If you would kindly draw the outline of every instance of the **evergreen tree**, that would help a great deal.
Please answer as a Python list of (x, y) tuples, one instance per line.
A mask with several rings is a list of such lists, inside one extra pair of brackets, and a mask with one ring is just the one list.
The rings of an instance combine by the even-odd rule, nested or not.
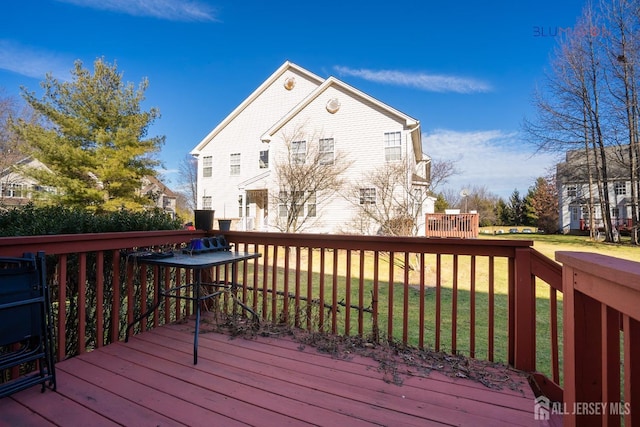
[(164, 142), (164, 136), (147, 137), (148, 128), (159, 116), (159, 111), (153, 108), (145, 112), (140, 108), (148, 82), (145, 78), (136, 89), (132, 83), (124, 83), (116, 65), (111, 65), (98, 58), (94, 63), (94, 72), (84, 69), (81, 61), (75, 62), (71, 81), (60, 81), (49, 74), (41, 85), (44, 92), (41, 98), (23, 88), (22, 94), (27, 103), (42, 116), (40, 123), (15, 122), (15, 128), (27, 143), (27, 153), (41, 161), (49, 169), (30, 169), (22, 172), (34, 177), (42, 186), (55, 188), (54, 201), (70, 207), (81, 207), (93, 210), (139, 209), (151, 202), (140, 193), (142, 176), (156, 174), (154, 168), (160, 164), (154, 157)]
[(546, 178), (541, 177), (537, 178), (535, 186), (529, 192), (528, 198), (533, 218), (536, 220), (533, 225), (547, 233), (553, 233), (557, 231), (559, 227), (558, 197), (554, 176)]
[(449, 208), (449, 204), (446, 199), (444, 195), (442, 193), (438, 193), (437, 197), (434, 204), (434, 211), (437, 213), (444, 213), (445, 210)]

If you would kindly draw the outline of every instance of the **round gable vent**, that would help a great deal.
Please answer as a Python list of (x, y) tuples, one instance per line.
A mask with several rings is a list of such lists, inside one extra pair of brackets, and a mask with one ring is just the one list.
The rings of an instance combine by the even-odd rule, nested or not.
[(285, 89), (290, 90), (292, 90), (296, 84), (295, 79), (294, 77), (289, 77), (285, 80), (284, 85)]
[(337, 98), (332, 98), (327, 102), (326, 107), (327, 111), (332, 114), (336, 113), (340, 108), (342, 106)]

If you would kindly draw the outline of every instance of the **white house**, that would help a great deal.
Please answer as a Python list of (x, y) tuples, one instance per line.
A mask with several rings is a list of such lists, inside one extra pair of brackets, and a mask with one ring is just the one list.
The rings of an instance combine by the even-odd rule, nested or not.
[[(277, 195), (280, 191), (277, 174), (277, 163), (291, 155), (292, 143), (294, 151), (306, 150), (313, 145), (332, 163), (337, 157), (350, 163), (343, 176), (350, 186), (360, 186), (359, 190), (341, 191), (321, 200), (307, 200), (302, 214), (308, 220), (300, 231), (320, 233), (342, 233), (363, 232), (349, 225), (356, 221), (360, 211), (357, 204), (381, 202), (373, 184), (362, 184), (367, 174), (393, 163), (407, 165), (405, 193), (409, 191), (419, 195), (418, 217), (424, 218), (423, 213), (433, 212), (434, 199), (428, 195), (430, 159), (422, 152), (421, 130), (419, 121), (393, 108), (333, 77), (324, 79), (290, 62), (285, 62), (190, 152), (198, 159), (198, 209), (214, 209), (216, 218), (234, 219), (236, 229), (278, 231), (278, 216), (284, 214), (278, 205)], [(290, 135), (300, 134), (302, 128), (305, 136), (295, 141), (288, 140)], [(373, 226), (367, 232), (372, 233), (381, 228)]]
[[(604, 216), (601, 209), (600, 196), (595, 178), (589, 182), (589, 173), (594, 178), (596, 171), (592, 152), (588, 162), (585, 149), (567, 151), (565, 162), (558, 164), (556, 170), (560, 214), (559, 219), (559, 228), (564, 233), (576, 232), (588, 230), (591, 201), (593, 201), (594, 218), (596, 227), (603, 228)], [(609, 180), (607, 188), (612, 225), (619, 229), (628, 229), (632, 224), (632, 213), (631, 182), (630, 178), (628, 145), (626, 146), (612, 146), (606, 147), (605, 152), (607, 159), (607, 173)]]

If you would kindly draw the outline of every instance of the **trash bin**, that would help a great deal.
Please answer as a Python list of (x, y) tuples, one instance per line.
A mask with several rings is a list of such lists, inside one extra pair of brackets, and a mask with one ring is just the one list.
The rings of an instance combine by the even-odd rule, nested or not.
[(203, 230), (208, 231), (213, 229), (214, 214), (215, 210), (194, 210), (195, 228), (198, 230)]

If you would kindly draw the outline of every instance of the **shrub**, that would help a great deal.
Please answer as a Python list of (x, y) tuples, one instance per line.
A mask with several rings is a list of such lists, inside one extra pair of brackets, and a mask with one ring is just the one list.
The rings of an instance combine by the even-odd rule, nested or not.
[(112, 212), (96, 213), (77, 208), (70, 208), (62, 206), (36, 206), (32, 204), (6, 209), (0, 211), (0, 236), (19, 236), (113, 232), (164, 230), (181, 229), (181, 223), (180, 219), (172, 219), (170, 215), (158, 208), (144, 211), (130, 211), (123, 209)]

